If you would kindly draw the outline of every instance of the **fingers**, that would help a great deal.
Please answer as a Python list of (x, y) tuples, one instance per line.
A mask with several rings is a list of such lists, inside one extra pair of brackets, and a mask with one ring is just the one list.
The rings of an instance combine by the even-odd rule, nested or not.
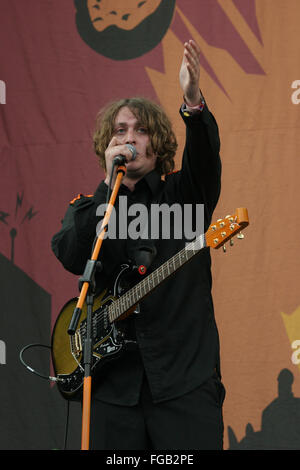
[(114, 135), (109, 143), (107, 148), (110, 148), (116, 146), (118, 141), (117, 140), (117, 139)]
[(108, 172), (111, 171), (112, 164), (115, 157), (119, 155), (121, 155), (125, 157), (127, 163), (131, 161), (133, 157), (133, 153), (130, 149), (130, 147), (126, 144), (120, 144), (119, 140), (114, 136), (111, 140), (105, 152), (106, 168)]
[(190, 74), (191, 78), (193, 81), (199, 79), (200, 65), (200, 49), (196, 42), (192, 40), (190, 40), (184, 44), (184, 57), (186, 62), (186, 66)]
[[(111, 172), (112, 172), (114, 158), (119, 155), (125, 156), (126, 163), (130, 162), (133, 158), (133, 153), (130, 149), (127, 144), (120, 144), (119, 140), (114, 136), (109, 143), (105, 152), (106, 174), (105, 183), (109, 186)], [(113, 185), (116, 174), (116, 167), (115, 169), (112, 183)]]
[(132, 160), (133, 156), (135, 153), (133, 147), (126, 143), (127, 144), (122, 144), (118, 143), (117, 139), (113, 138), (111, 142), (109, 144), (106, 150), (105, 154), (108, 159), (113, 160), (115, 156), (121, 155), (125, 157), (127, 163)]
[(201, 52), (199, 47), (197, 43), (193, 40), (190, 40), (184, 44), (185, 50), (187, 52), (197, 60), (199, 61), (200, 53)]
[(194, 40), (188, 40), (184, 45), (183, 59), (179, 74), (180, 83), (186, 103), (191, 106), (195, 106), (200, 104), (201, 94), (199, 90), (200, 70), (200, 56), (201, 52), (199, 47)]

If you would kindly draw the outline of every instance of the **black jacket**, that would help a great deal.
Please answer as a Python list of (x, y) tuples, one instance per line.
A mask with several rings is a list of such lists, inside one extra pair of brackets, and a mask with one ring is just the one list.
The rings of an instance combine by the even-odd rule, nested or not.
[[(137, 347), (127, 351), (118, 359), (109, 363), (108, 367), (99, 370), (99, 376), (94, 378), (94, 395), (104, 401), (117, 404), (132, 405), (137, 403), (144, 372), (146, 374), (154, 401), (158, 402), (177, 397), (193, 390), (219, 369), (219, 338), (215, 322), (211, 290), (211, 261), (209, 247), (204, 249), (140, 303), (140, 314), (133, 314), (127, 321), (129, 334), (137, 343)], [(204, 227), (206, 232), (220, 194), (221, 168), (219, 153), (220, 144), (217, 124), (206, 106), (202, 112), (191, 114), (180, 111), (186, 126), (186, 142), (181, 170), (167, 176), (163, 182), (155, 169), (137, 183), (133, 192), (122, 184), (116, 203), (117, 220), (120, 197), (127, 197), (126, 202), (128, 207), (135, 203), (143, 203), (149, 208), (151, 204), (194, 204), (204, 204)], [(100, 218), (96, 216), (97, 207), (106, 202), (107, 186), (102, 181), (92, 197), (81, 196), (70, 204), (59, 232), (52, 239), (52, 249), (65, 268), (75, 274), (82, 274), (87, 260), (91, 257), (92, 246)], [(120, 265), (134, 259), (140, 240), (122, 239), (105, 239), (99, 256), (103, 267), (98, 280), (100, 290), (111, 284)], [(185, 246), (185, 239), (168, 239), (151, 240), (156, 250), (156, 255), (148, 271), (155, 269)]]

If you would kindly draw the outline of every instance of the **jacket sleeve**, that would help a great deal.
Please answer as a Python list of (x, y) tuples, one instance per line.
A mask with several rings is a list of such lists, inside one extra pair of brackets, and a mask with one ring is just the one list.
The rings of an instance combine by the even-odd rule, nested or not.
[(103, 181), (97, 189), (93, 196), (88, 196), (80, 195), (70, 203), (64, 217), (60, 231), (53, 236), (51, 243), (51, 247), (55, 255), (65, 268), (69, 271), (75, 274), (82, 274), (84, 270), (87, 260), (91, 258), (93, 243), (96, 237), (96, 231), (97, 223), (101, 220), (96, 215), (98, 205), (106, 201), (107, 186)]
[(175, 185), (182, 201), (185, 203), (196, 204), (204, 204), (204, 219), (205, 229), (207, 229), (211, 221), (212, 215), (219, 198), (221, 187), (221, 162), (219, 153), (220, 149), (220, 141), (218, 127), (214, 117), (206, 105), (201, 112), (192, 113), (186, 112), (181, 109), (180, 113), (184, 121), (186, 128), (186, 141), (184, 150), (181, 170), (174, 174), (176, 180)]

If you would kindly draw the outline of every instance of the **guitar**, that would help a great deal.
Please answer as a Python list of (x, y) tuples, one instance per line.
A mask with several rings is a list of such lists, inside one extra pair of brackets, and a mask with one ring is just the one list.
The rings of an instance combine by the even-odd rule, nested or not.
[[(243, 237), (242, 231), (249, 223), (247, 208), (238, 208), (234, 215), (230, 215), (211, 224), (205, 235), (201, 235), (187, 245), (180, 251), (124, 293), (119, 294), (118, 284), (122, 271), (129, 267), (124, 265), (111, 290), (106, 290), (99, 295), (95, 297), (92, 316), (92, 326), (93, 338), (91, 371), (93, 372), (109, 360), (118, 357), (124, 350), (127, 342), (123, 332), (118, 326), (118, 322), (135, 312), (138, 304), (142, 300), (164, 281), (195, 256), (205, 247), (218, 249), (234, 236)], [(82, 310), (77, 329), (73, 335), (68, 335), (68, 329), (77, 301), (76, 297), (65, 304), (58, 316), (53, 329), (51, 345), (52, 359), (59, 391), (65, 399), (77, 399), (81, 393), (84, 377), (83, 357), (84, 349), (83, 345), (86, 332), (86, 321), (87, 313), (85, 305)]]

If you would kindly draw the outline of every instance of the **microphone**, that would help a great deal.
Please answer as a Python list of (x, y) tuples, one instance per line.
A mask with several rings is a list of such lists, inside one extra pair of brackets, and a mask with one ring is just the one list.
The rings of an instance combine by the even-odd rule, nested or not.
[[(114, 164), (122, 165), (126, 163), (126, 157), (122, 155), (118, 155), (113, 159)], [(136, 149), (133, 145), (129, 144), (126, 144), (126, 145), (132, 154), (132, 159), (130, 160), (135, 160), (137, 154)]]

